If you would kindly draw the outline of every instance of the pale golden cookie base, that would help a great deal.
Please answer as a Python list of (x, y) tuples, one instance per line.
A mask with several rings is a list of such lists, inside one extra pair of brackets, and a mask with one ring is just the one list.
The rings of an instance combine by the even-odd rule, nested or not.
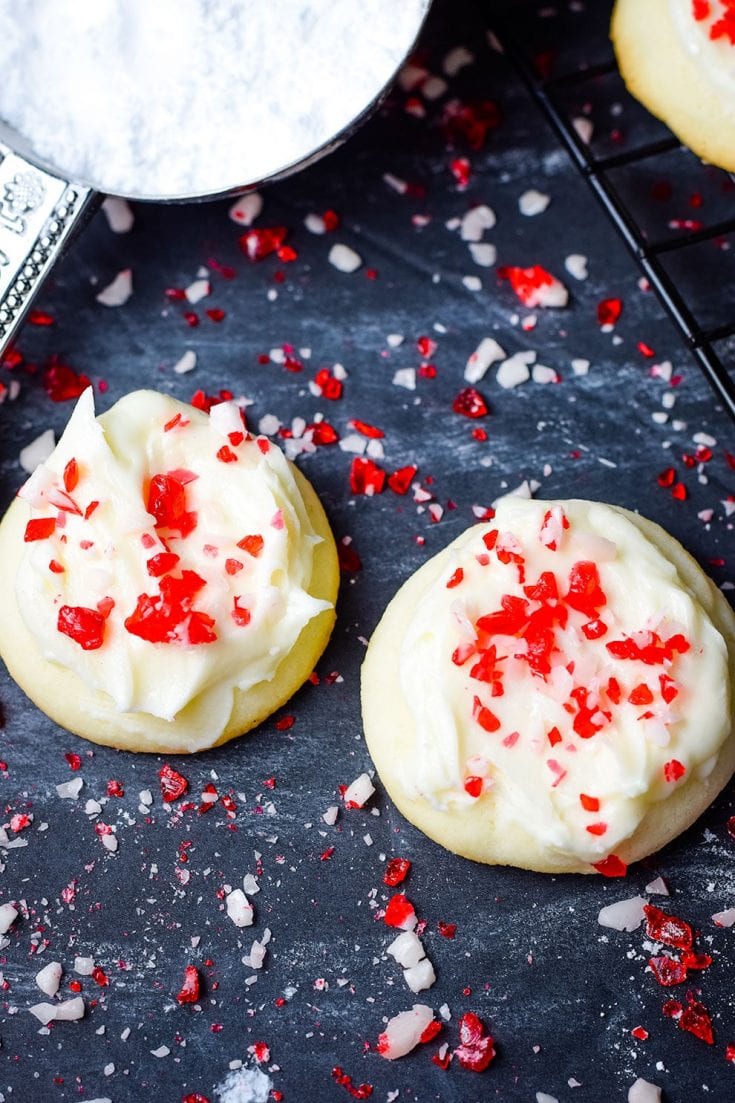
[[(426, 801), (405, 795), (400, 776), (409, 772), (416, 757), (416, 734), (412, 715), (402, 695), (399, 678), (398, 657), (406, 627), (418, 602), (444, 571), (454, 548), (454, 543), (421, 567), (398, 591), (373, 634), (362, 669), (362, 708), (366, 741), (381, 780), (398, 809), (413, 824), (440, 845), (463, 856), (487, 864), (509, 865), (547, 873), (593, 873), (593, 867), (540, 845), (531, 835), (519, 828), (511, 833), (498, 829), (492, 790), (464, 810), (438, 811)], [(693, 778), (675, 790), (668, 798), (651, 807), (632, 836), (615, 848), (615, 853), (629, 864), (659, 850), (693, 823), (721, 791), (735, 771), (735, 726), (720, 752), (714, 770), (705, 781)], [(680, 578), (707, 612), (726, 641), (730, 658), (731, 685), (735, 686), (735, 615), (724, 597), (682, 546), (659, 526), (624, 509), (612, 507), (637, 526), (677, 568)]]
[(629, 91), (670, 128), (682, 142), (703, 159), (730, 171), (735, 171), (735, 103), (716, 83), (709, 81), (682, 44), (671, 17), (668, 0), (617, 0), (612, 21), (611, 34), (620, 70)]
[[(16, 498), (0, 524), (0, 652), (9, 672), (28, 697), (57, 724), (91, 741), (119, 749), (157, 753), (189, 753), (190, 749), (177, 741), (176, 721), (169, 722), (145, 713), (119, 713), (106, 693), (91, 690), (73, 673), (43, 658), (19, 611), (14, 583), (23, 548), (23, 536), (30, 511), (25, 502)], [(231, 717), (221, 737), (213, 745), (219, 745), (252, 729), (289, 700), (311, 674), (331, 635), (336, 615), (333, 609), (321, 612), (306, 625), (289, 654), (278, 667), (272, 680), (259, 683), (246, 692), (235, 690)], [(336, 547), (329, 523), (314, 489), (294, 465), (290, 465), (314, 530), (323, 539), (314, 548), (312, 575), (308, 588), (309, 595), (335, 603), (340, 580)], [(196, 701), (180, 715), (196, 712)], [(202, 726), (206, 725), (206, 715), (202, 716)]]

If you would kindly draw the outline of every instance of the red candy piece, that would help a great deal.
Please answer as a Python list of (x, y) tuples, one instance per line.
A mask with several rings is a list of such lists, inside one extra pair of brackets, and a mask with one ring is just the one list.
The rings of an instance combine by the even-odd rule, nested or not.
[(288, 233), (287, 228), (280, 226), (266, 228), (250, 229), (240, 237), (240, 245), (242, 250), (251, 261), (258, 261), (276, 252), (283, 244)]
[(162, 798), (165, 802), (170, 803), (177, 800), (181, 797), (188, 791), (189, 785), (188, 780), (171, 767), (169, 764), (165, 763), (159, 772), (161, 788)]
[(687, 978), (687, 966), (675, 959), (665, 956), (650, 957), (648, 963), (657, 981), (661, 986), (670, 987), (683, 983)]
[(155, 517), (156, 527), (177, 530), (183, 538), (189, 535), (197, 525), (197, 513), (186, 511), (186, 495), (185, 484), (172, 473), (155, 475), (151, 480), (146, 503), (146, 510)]
[(460, 1046), (455, 1049), (454, 1056), (458, 1059), (461, 1066), (475, 1072), (482, 1072), (488, 1067), (496, 1055), (494, 1047), (494, 1039), (486, 1033), (482, 1021), (472, 1012), (466, 1012), (462, 1017), (459, 1024)]
[(443, 126), (450, 142), (464, 141), (474, 150), (480, 150), (484, 145), (491, 130), (496, 129), (503, 120), (498, 106), (494, 101), (488, 100), (471, 101), (463, 103), (455, 99), (448, 102), (444, 110), (443, 119)]
[(664, 764), (664, 777), (667, 782), (673, 783), (679, 780), (686, 772), (686, 767), (676, 759), (672, 759)]
[(453, 412), (472, 419), (476, 419), (487, 415), (489, 411), (485, 398), (474, 387), (469, 387), (462, 390), (454, 399), (452, 406)]
[(390, 900), (385, 910), (384, 921), (389, 926), (399, 928), (403, 926), (415, 913), (413, 906), (404, 894), (395, 894)]
[(60, 607), (57, 620), (57, 630), (68, 637), (81, 646), (83, 650), (88, 651), (99, 649), (103, 644), (106, 617), (98, 610), (77, 606), (69, 606), (65, 605)]
[(596, 619), (599, 609), (606, 605), (607, 601), (606, 597), (600, 586), (599, 574), (595, 562), (579, 561), (572, 566), (569, 577), (569, 590), (565, 597), (565, 601), (574, 609), (582, 613), (591, 619)]
[(163, 552), (154, 556), (148, 560), (146, 565), (148, 574), (152, 577), (159, 577), (167, 573), (175, 568), (179, 561), (179, 556), (171, 552)]
[(24, 542), (33, 542), (47, 539), (53, 535), (56, 527), (56, 519), (52, 517), (48, 518), (39, 518), (29, 520), (26, 526), (24, 537)]
[(64, 489), (70, 494), (77, 486), (79, 479), (79, 471), (77, 462), (75, 458), (71, 458), (67, 463), (64, 469), (63, 476)]
[(383, 881), (387, 886), (394, 887), (404, 881), (411, 867), (411, 862), (407, 859), (395, 857), (389, 860), (384, 870)]
[(187, 965), (185, 968), (184, 982), (176, 997), (178, 1004), (185, 1004), (196, 1003), (200, 997), (200, 977), (197, 968), (192, 965)]
[(464, 789), (470, 796), (476, 799), (480, 796), (483, 790), (483, 778), (476, 776), (468, 776), (464, 782)]
[(627, 873), (627, 864), (615, 855), (612, 854), (601, 861), (597, 863), (593, 863), (593, 867), (603, 876), (612, 878), (625, 876)]
[(633, 705), (640, 706), (649, 705), (653, 703), (653, 694), (648, 686), (644, 684), (640, 684), (631, 691), (628, 697), (628, 701)]
[(711, 1018), (704, 1005), (696, 1001), (690, 1000), (690, 1006), (684, 1010), (678, 1022), (679, 1028), (689, 1032), (708, 1044), (713, 1045), (714, 1037)]
[(237, 546), (256, 559), (261, 553), (264, 546), (264, 540), (262, 536), (258, 535), (248, 535), (238, 541)]
[(78, 398), (91, 384), (90, 378), (81, 373), (77, 373), (71, 368), (54, 361), (45, 372), (43, 378), (43, 386), (51, 400), (55, 402), (62, 402)]
[(373, 1092), (373, 1087), (370, 1083), (365, 1083), (358, 1085), (354, 1084), (352, 1077), (348, 1074), (339, 1066), (335, 1066), (332, 1070), (332, 1076), (336, 1083), (345, 1088), (354, 1099), (361, 1100), (369, 1099)]
[(683, 950), (690, 950), (693, 942), (693, 934), (691, 926), (680, 918), (666, 913), (654, 905), (648, 904), (643, 907), (646, 920), (646, 932), (648, 936), (658, 942)]
[(123, 622), (127, 631), (151, 643), (188, 643), (194, 645), (216, 642), (217, 636), (214, 630), (215, 622), (209, 615), (193, 608), (194, 597), (207, 583), (193, 571), (183, 570), (180, 578), (168, 576), (161, 579), (159, 595), (140, 594), (135, 609)]
[(598, 321), (601, 326), (608, 325), (615, 325), (619, 319), (622, 312), (623, 304), (619, 298), (609, 298), (600, 302), (597, 307), (597, 315)]
[(350, 474), (350, 488), (353, 494), (363, 494), (369, 496), (383, 492), (386, 478), (386, 472), (368, 458), (358, 456), (353, 459)]

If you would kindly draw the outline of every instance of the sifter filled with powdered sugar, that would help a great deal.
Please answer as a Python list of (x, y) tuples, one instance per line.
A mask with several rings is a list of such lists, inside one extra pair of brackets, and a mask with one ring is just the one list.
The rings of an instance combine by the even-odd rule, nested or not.
[(302, 168), (341, 143), (379, 100), (414, 43), (431, 0), (22, 0), (0, 0), (0, 351), (10, 341), (35, 292), (72, 233), (103, 193), (144, 200), (169, 201), (216, 198), (240, 192)]

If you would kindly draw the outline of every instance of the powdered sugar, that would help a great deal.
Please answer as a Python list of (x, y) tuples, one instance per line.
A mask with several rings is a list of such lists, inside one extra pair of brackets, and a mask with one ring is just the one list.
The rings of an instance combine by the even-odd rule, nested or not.
[(276, 5), (253, 0), (132, 0), (121, 6), (112, 0), (25, 0), (21, 19), (14, 0), (0, 0), (0, 117), (28, 139), (38, 155), (80, 180), (91, 182), (106, 191), (153, 197), (217, 192), (255, 182), (311, 155), (359, 116), (390, 79), (413, 42), (427, 0), (372, 0), (368, 5), (355, 0), (284, 0)]

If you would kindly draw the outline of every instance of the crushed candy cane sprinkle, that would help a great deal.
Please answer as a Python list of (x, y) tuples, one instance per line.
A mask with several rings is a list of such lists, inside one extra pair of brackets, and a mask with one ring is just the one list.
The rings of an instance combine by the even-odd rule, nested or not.
[(415, 764), (401, 776), (406, 791), (439, 807), (469, 808), (485, 796), (493, 801), (501, 824), (519, 825), (538, 842), (593, 865), (609, 877), (626, 872), (613, 850), (633, 833), (651, 803), (664, 799), (692, 777), (706, 777), (729, 730), (727, 652), (719, 631), (660, 550), (620, 512), (598, 503), (548, 503), (508, 498), (499, 503), (494, 521), (470, 530), (455, 551), (439, 585), (427, 591), (416, 607), (399, 654), (401, 687), (416, 724)]
[(292, 473), (278, 447), (248, 431), (235, 402), (215, 403), (207, 413), (152, 392), (136, 392), (121, 400), (100, 422), (95, 420), (91, 389), (85, 391), (53, 455), (35, 471), (19, 493), (32, 514), (24, 529), (24, 553), (18, 575), (19, 606), (24, 620), (54, 660), (75, 671), (88, 686), (106, 690), (119, 711), (141, 711), (170, 720), (193, 700), (207, 701), (208, 715), (180, 733), (193, 750), (216, 741), (230, 715), (232, 687), (246, 688), (271, 676), (305, 624), (329, 605), (308, 595), (313, 549), (318, 542)]

